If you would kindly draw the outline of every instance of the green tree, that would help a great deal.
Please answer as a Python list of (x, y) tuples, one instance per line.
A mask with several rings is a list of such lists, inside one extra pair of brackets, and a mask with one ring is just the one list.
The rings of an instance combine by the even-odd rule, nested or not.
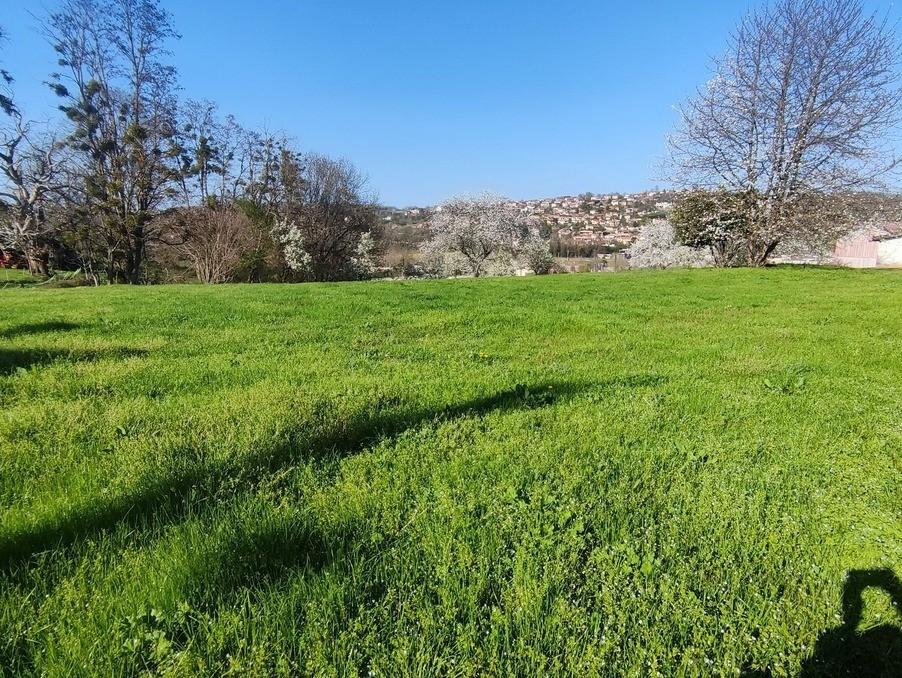
[(176, 176), (176, 139), (175, 68), (165, 62), (167, 41), (177, 37), (169, 14), (154, 0), (64, 0), (59, 9), (49, 14), (44, 31), (53, 44), (64, 72), (52, 75), (52, 86), (64, 102), (62, 107), (71, 125), (70, 142), (82, 157), (85, 208), (94, 218), (98, 243), (108, 282), (141, 283), (149, 245), (156, 236), (151, 222), (155, 211), (174, 191)]
[(746, 261), (746, 239), (749, 231), (748, 216), (749, 212), (745, 196), (724, 190), (709, 191), (702, 189), (696, 189), (680, 197), (670, 215), (670, 221), (673, 226), (677, 240), (683, 244), (695, 248), (706, 248), (710, 250), (715, 266), (722, 267), (741, 265)]

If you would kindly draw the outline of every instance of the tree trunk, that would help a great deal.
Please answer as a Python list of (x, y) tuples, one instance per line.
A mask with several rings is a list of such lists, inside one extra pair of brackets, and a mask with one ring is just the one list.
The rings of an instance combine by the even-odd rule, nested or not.
[(42, 248), (28, 245), (24, 248), (24, 253), (28, 268), (30, 274), (37, 277), (48, 277), (49, 273), (48, 252)]
[(766, 265), (770, 256), (779, 244), (778, 240), (762, 243), (750, 241), (748, 245), (748, 265), (754, 267), (761, 267)]
[[(131, 245), (128, 260), (127, 280), (129, 284), (138, 285), (143, 283), (143, 276), (142, 267), (144, 262), (146, 250), (146, 232), (143, 223), (139, 223), (133, 230), (131, 236)], [(137, 217), (143, 221), (141, 217)]]

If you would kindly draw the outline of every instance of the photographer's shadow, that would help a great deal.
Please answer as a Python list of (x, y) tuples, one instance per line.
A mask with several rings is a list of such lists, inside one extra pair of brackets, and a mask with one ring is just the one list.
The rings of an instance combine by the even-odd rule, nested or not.
[(898, 617), (902, 617), (902, 583), (891, 569), (850, 570), (843, 592), (843, 621), (841, 626), (826, 633), (819, 638), (812, 656), (804, 663), (800, 674), (801, 678), (812, 678), (816, 676), (902, 677), (902, 629), (889, 623), (862, 631), (857, 631), (862, 615), (864, 590), (872, 587), (884, 590), (889, 594)]

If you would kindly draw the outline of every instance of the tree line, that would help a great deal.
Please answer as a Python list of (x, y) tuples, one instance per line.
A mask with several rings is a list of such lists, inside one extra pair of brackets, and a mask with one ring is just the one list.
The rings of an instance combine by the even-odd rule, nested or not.
[(349, 162), (302, 151), (288, 134), (244, 127), (232, 115), (221, 115), (215, 102), (178, 98), (177, 74), (167, 46), (178, 37), (170, 14), (155, 0), (64, 0), (42, 18), (41, 31), (56, 53), (59, 69), (47, 78), (59, 101), (63, 118), (54, 128), (29, 119), (15, 97), (14, 75), (0, 68), (0, 171), (5, 180), (0, 188), (0, 247), (10, 256), (21, 257), (34, 275), (47, 275), (53, 269), (80, 268), (91, 283), (143, 283), (155, 280), (162, 264), (190, 266), (202, 282), (285, 280), (339, 280), (365, 277), (372, 271), (378, 239), (375, 197), (368, 192), (366, 177)]
[[(376, 204), (364, 176), (350, 162), (302, 152), (287, 134), (247, 128), (208, 101), (180, 100), (167, 46), (177, 35), (170, 16), (156, 0), (63, 0), (43, 18), (42, 31), (57, 54), (59, 70), (48, 76), (64, 117), (57, 131), (28, 120), (16, 102), (13, 76), (0, 66), (0, 249), (24, 259), (32, 273), (45, 275), (53, 268), (80, 268), (92, 284), (152, 282), (161, 266), (188, 263), (200, 280), (346, 280), (371, 275), (380, 241)], [(664, 178), (683, 193), (666, 230), (654, 222), (647, 240), (707, 251), (716, 266), (765, 265), (778, 248), (826, 248), (863, 218), (855, 205), (858, 196), (886, 189), (901, 164), (895, 146), (902, 119), (901, 50), (894, 27), (853, 0), (772, 0), (745, 18), (730, 35), (725, 55), (713, 61), (713, 77), (679, 108), (680, 121), (669, 139)], [(479, 276), (491, 271), (513, 270), (511, 262), (529, 249), (536, 255), (534, 270), (546, 268), (550, 259), (547, 234), (530, 224), (517, 224), (498, 195), (455, 197), (438, 207), (430, 225), (432, 238), (423, 252), (422, 270)], [(553, 241), (554, 254), (568, 253), (571, 243)], [(679, 250), (672, 261), (695, 260), (695, 254)]]

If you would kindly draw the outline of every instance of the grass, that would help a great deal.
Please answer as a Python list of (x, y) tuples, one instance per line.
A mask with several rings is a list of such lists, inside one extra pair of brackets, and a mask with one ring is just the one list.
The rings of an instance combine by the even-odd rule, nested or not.
[(17, 285), (21, 285), (38, 281), (39, 279), (31, 275), (27, 270), (0, 268), (0, 287), (7, 284)]
[(0, 323), (0, 674), (12, 675), (730, 675), (831, 675), (847, 664), (894, 676), (901, 653), (898, 575), (902, 574), (902, 283), (898, 271), (708, 270), (598, 276), (316, 285), (4, 290)]

